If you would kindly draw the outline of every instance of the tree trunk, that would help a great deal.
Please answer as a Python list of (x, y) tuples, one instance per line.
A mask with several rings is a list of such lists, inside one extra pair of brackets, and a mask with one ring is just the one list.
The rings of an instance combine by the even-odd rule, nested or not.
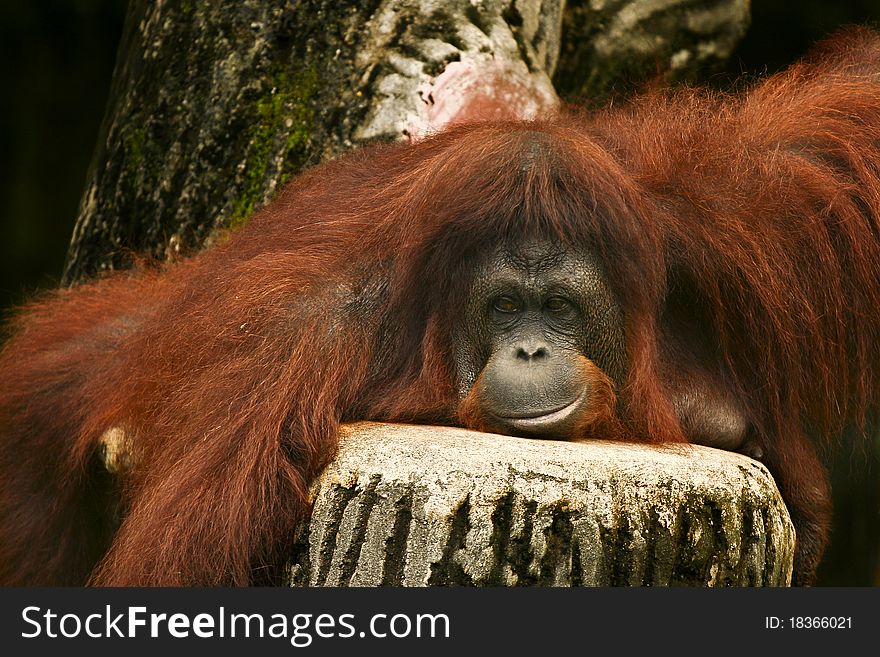
[(666, 84), (693, 80), (716, 72), (728, 59), (748, 28), (750, 19), (750, 0), (730, 0), (719, 2), (684, 0), (567, 0), (560, 62), (554, 76), (554, 83), (561, 96), (577, 98), (590, 105), (599, 105), (616, 96), (630, 92), (648, 80), (656, 79)]

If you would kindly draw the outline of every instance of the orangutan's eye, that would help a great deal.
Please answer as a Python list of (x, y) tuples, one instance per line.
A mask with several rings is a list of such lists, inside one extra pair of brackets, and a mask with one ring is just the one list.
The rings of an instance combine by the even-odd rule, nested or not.
[(572, 308), (572, 304), (566, 299), (562, 297), (556, 296), (550, 298), (545, 302), (544, 307), (547, 311), (553, 314), (561, 314), (567, 312)]
[(520, 312), (520, 304), (514, 299), (507, 296), (503, 296), (498, 298), (493, 302), (492, 306), (495, 311), (505, 314), (512, 314)]

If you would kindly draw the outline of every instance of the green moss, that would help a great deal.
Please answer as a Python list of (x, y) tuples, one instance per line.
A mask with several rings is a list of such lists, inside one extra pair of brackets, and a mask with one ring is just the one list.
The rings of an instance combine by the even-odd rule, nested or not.
[(137, 169), (143, 161), (143, 149), (145, 141), (145, 129), (141, 126), (130, 130), (125, 136), (123, 140), (123, 144), (126, 169)]
[(272, 76), (267, 86), (269, 90), (255, 102), (255, 120), (249, 132), (249, 146), (243, 177), (243, 188), (233, 207), (230, 224), (233, 228), (242, 225), (264, 199), (272, 164), (281, 155), (283, 162), (278, 182), (279, 186), (299, 170), (307, 159), (309, 141), (314, 125), (314, 112), (312, 101), (318, 89), (318, 75), (314, 66), (294, 75), (281, 71)]
[(120, 184), (123, 192), (133, 199), (137, 194), (137, 186), (138, 175), (144, 162), (144, 147), (147, 133), (143, 127), (136, 127), (128, 130), (122, 138), (123, 160)]

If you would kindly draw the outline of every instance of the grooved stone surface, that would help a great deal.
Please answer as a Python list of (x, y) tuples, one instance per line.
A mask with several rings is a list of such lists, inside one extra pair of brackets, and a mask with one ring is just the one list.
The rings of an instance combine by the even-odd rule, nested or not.
[(741, 455), (698, 446), (655, 447), (606, 441), (579, 443), (522, 439), (444, 427), (360, 423), (344, 427), (338, 456), (312, 488), (315, 502), (311, 523), (301, 533), (291, 563), (291, 584), (316, 586), (435, 585), (787, 585), (790, 579), (795, 533), (773, 479), (762, 465)]

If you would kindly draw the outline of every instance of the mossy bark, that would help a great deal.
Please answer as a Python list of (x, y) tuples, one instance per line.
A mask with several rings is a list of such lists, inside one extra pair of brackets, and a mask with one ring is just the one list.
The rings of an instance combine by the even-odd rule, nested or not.
[(347, 128), (367, 110), (368, 100), (359, 92), (353, 62), (359, 42), (359, 31), (379, 2), (369, 2), (270, 2), (251, 0), (211, 2), (131, 0), (119, 53), (108, 108), (92, 161), (65, 272), (68, 284), (103, 269), (127, 266), (132, 252), (163, 259), (201, 247), (216, 229), (240, 221), (271, 197), (280, 183), (304, 167), (350, 148)]

